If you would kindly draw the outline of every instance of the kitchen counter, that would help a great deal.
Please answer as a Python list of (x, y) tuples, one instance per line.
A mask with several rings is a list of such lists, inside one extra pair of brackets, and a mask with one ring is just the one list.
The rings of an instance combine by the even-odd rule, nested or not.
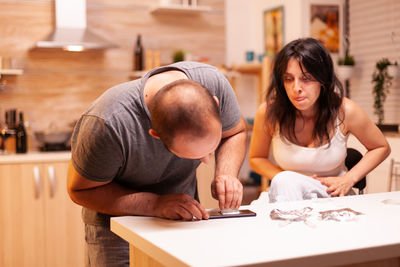
[(35, 152), (31, 152), (24, 154), (12, 154), (0, 155), (0, 164), (20, 163), (39, 162), (52, 162), (65, 161), (69, 161), (71, 157), (71, 152), (69, 151), (51, 152), (41, 152), (37, 151)]
[[(346, 265), (364, 262), (384, 264), (389, 263), (393, 266), (400, 266), (400, 191), (386, 193), (350, 196), (337, 198), (309, 200), (294, 202), (267, 204), (259, 201), (250, 206), (243, 207), (257, 212), (257, 217), (206, 220), (185, 222), (168, 220), (150, 217), (136, 216), (112, 217), (111, 222), (111, 230), (129, 242), (131, 255), (135, 261), (147, 256), (141, 263), (131, 261), (131, 266), (149, 266), (150, 262), (156, 262), (156, 266), (310, 266), (327, 266)], [(316, 211), (322, 211), (331, 209), (350, 208), (363, 214), (357, 216), (356, 221), (327, 221), (317, 220), (313, 223), (277, 221), (270, 218), (271, 209), (301, 209), (305, 207), (311, 207)]]

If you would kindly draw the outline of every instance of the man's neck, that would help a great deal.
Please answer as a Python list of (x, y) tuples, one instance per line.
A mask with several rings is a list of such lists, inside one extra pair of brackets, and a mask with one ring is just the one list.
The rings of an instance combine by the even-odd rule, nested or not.
[(149, 107), (149, 105), (155, 94), (164, 86), (176, 80), (183, 79), (188, 79), (188, 78), (184, 72), (176, 70), (171, 70), (154, 75), (149, 78), (148, 79), (144, 87), (144, 98), (147, 106)]

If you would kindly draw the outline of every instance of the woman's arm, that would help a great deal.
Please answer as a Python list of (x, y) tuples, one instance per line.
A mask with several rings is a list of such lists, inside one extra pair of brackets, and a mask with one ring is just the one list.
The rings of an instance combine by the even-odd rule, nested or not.
[(350, 170), (342, 177), (339, 179), (335, 177), (319, 178), (320, 181), (328, 187), (328, 192), (333, 196), (341, 196), (346, 195), (353, 185), (359, 181), (382, 162), (390, 153), (391, 149), (387, 141), (382, 133), (374, 123), (370, 119), (364, 111), (354, 102), (349, 99), (345, 98), (343, 102), (343, 108), (345, 116), (342, 131), (346, 133), (351, 133), (364, 145), (367, 151), (361, 160)]
[(272, 179), (275, 175), (283, 170), (274, 164), (268, 159), (272, 136), (267, 130), (265, 117), (266, 115), (266, 104), (264, 103), (259, 106), (257, 111), (254, 123), (249, 152), (249, 161), (251, 169), (259, 174), (268, 178), (268, 179)]
[(352, 134), (364, 145), (368, 152), (363, 156), (362, 160), (349, 171), (346, 175), (356, 183), (377, 166), (390, 154), (391, 150), (389, 145), (385, 137), (375, 124), (371, 121), (365, 112), (354, 102), (346, 98), (344, 100), (345, 119), (344, 123), (347, 131)]

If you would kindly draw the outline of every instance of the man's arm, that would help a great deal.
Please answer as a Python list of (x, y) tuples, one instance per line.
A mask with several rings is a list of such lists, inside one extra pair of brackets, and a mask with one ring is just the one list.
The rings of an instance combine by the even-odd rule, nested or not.
[(222, 140), (216, 152), (216, 165), (215, 178), (212, 184), (212, 196), (218, 200), (220, 209), (237, 209), (241, 205), (243, 192), (243, 187), (238, 178), (239, 171), (245, 156), (246, 148), (246, 138), (247, 134), (244, 120), (241, 118), (238, 124), (231, 129), (222, 133)]
[(205, 210), (196, 200), (185, 194), (175, 194), (161, 195), (145, 192), (136, 192), (130, 189), (124, 187), (113, 181), (103, 182), (92, 181), (80, 175), (70, 162), (68, 173), (68, 179), (67, 186), (70, 197), (75, 203), (93, 210), (107, 214), (114, 215), (136, 215), (153, 216), (171, 219), (177, 219), (192, 220), (194, 217), (198, 219), (208, 219), (208, 215)]

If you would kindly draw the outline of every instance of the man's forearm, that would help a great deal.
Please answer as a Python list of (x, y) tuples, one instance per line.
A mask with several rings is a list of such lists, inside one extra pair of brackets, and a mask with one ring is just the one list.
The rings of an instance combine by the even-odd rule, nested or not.
[(220, 145), (216, 152), (216, 171), (215, 176), (222, 175), (230, 175), (236, 177), (238, 176), (239, 171), (244, 159), (246, 151), (246, 131), (242, 131), (232, 136), (222, 140)]
[(78, 190), (70, 190), (69, 193), (72, 200), (79, 205), (107, 214), (114, 215), (137, 215), (154, 216), (155, 212), (155, 207), (158, 197), (156, 194), (145, 192), (138, 192), (125, 188), (114, 182), (94, 188)]

